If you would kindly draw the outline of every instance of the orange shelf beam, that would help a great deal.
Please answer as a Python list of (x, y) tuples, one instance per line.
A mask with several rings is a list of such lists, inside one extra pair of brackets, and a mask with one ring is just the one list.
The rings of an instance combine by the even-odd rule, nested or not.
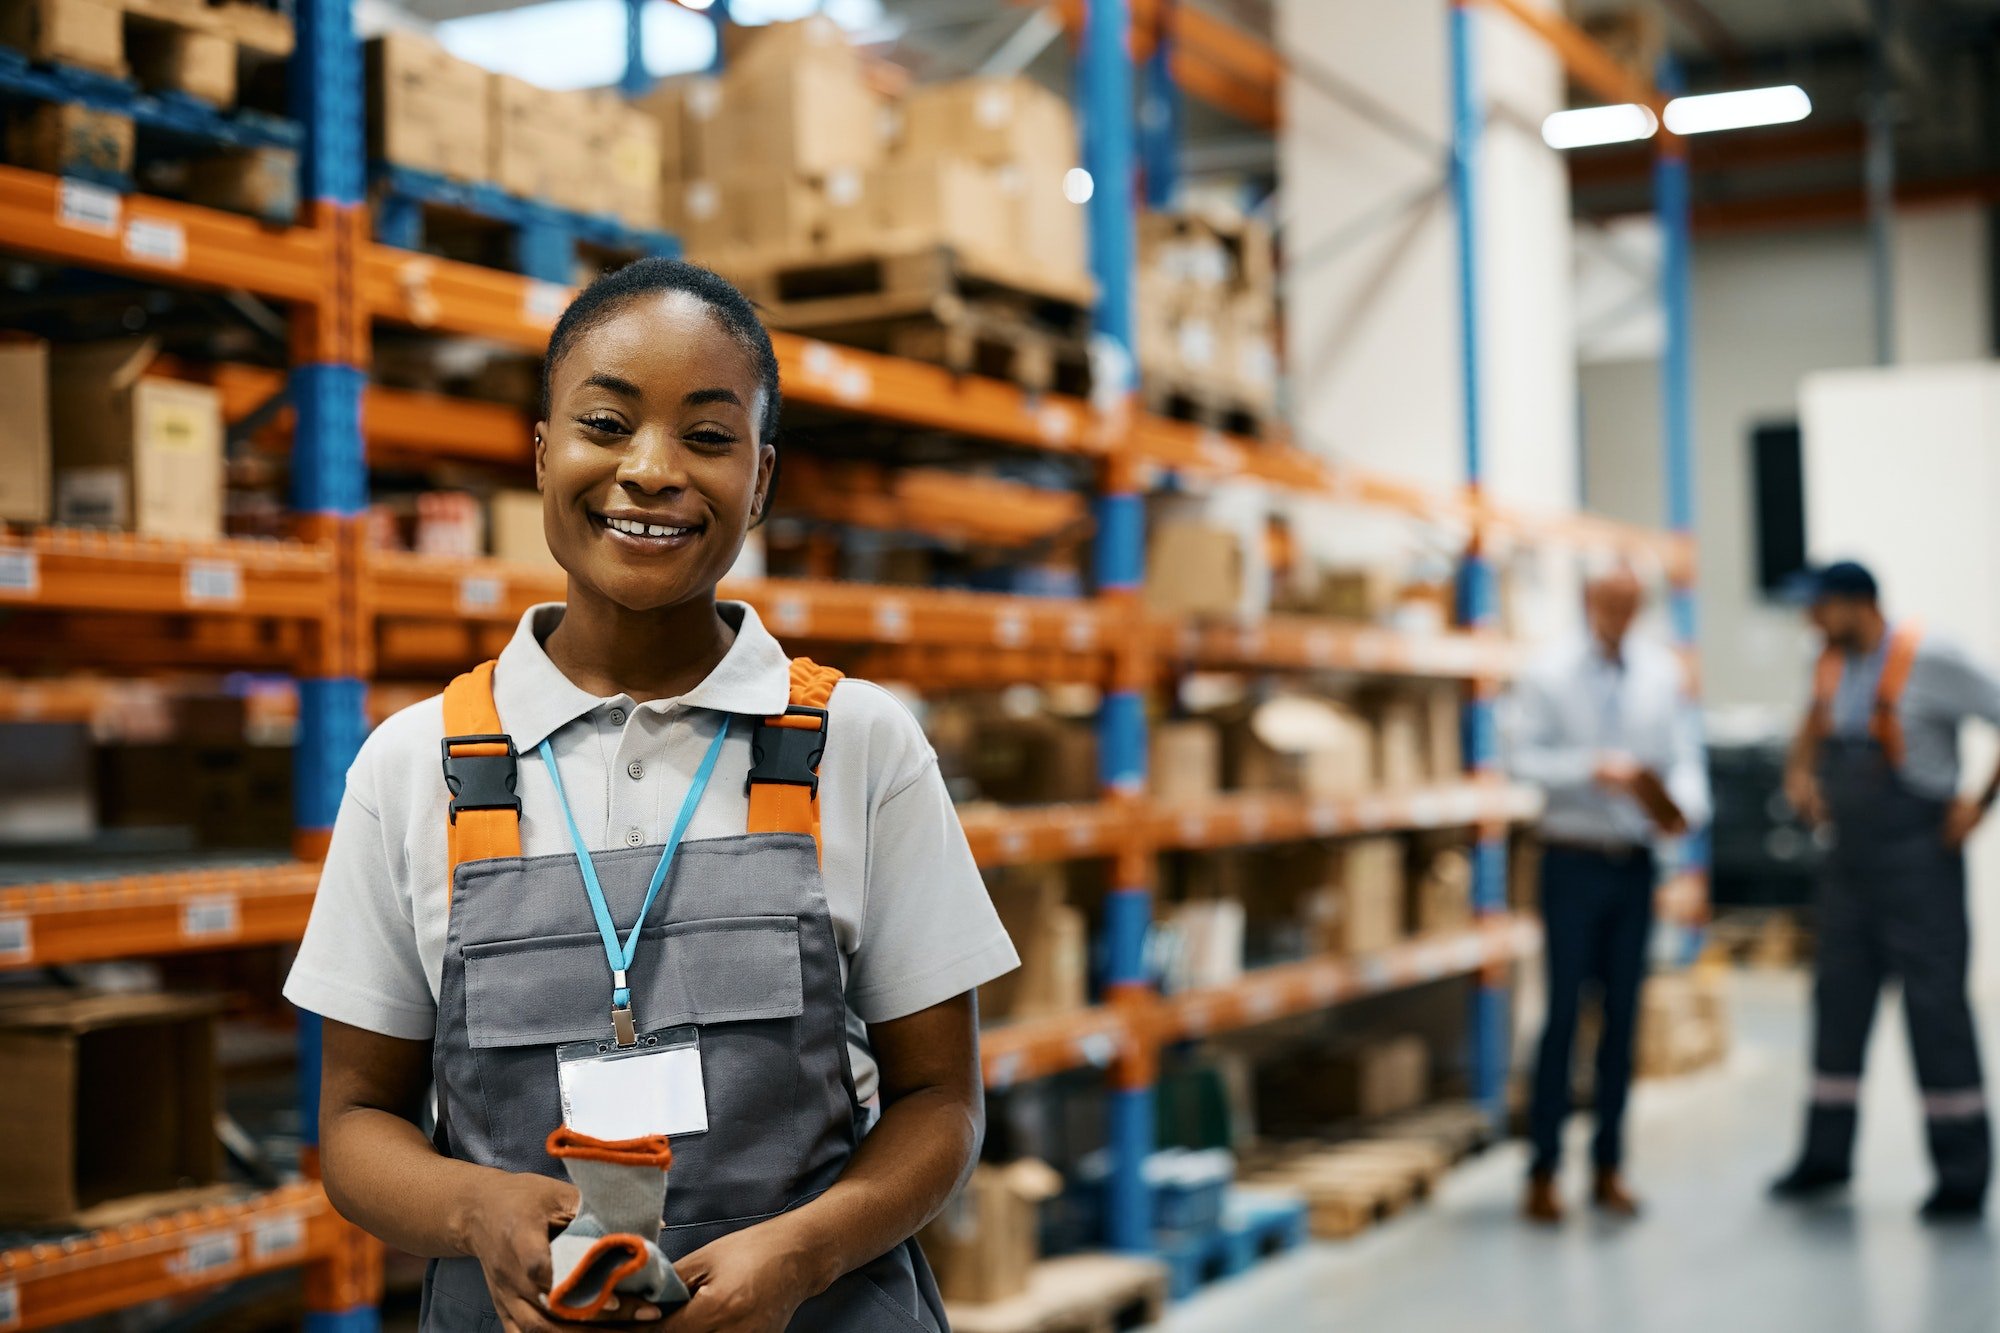
[(315, 620), (326, 618), (334, 599), (334, 553), (331, 546), (262, 540), (188, 541), (82, 529), (42, 528), (24, 535), (0, 533), (0, 607), (218, 615)]
[(1166, 659), (1199, 668), (1336, 670), (1446, 679), (1493, 679), (1510, 677), (1519, 670), (1522, 656), (1519, 648), (1496, 634), (1453, 631), (1428, 634), (1408, 634), (1367, 625), (1309, 617), (1275, 616), (1241, 624), (1161, 621), (1154, 626), (1157, 651)]
[(959, 814), (975, 859), (983, 867), (1109, 857), (1123, 849), (1134, 834), (1130, 809), (1116, 802), (1105, 802), (1016, 808), (982, 805), (964, 807)]
[(242, 289), (283, 301), (314, 302), (322, 298), (329, 285), (331, 249), (325, 233), (308, 227), (275, 228), (238, 215), (141, 195), (120, 196), (48, 174), (0, 165), (0, 249), (129, 276), (218, 288)]
[[(398, 389), (371, 384), (363, 391), (362, 430), (371, 460), (385, 455), (420, 458), (444, 458), (486, 463), (527, 465), (532, 461), (531, 444), (532, 421), (527, 413), (505, 405), (433, 393)], [(285, 386), (284, 371), (234, 362), (208, 367), (181, 365), (175, 371), (211, 384), (221, 393), (224, 418), (232, 423), (244, 419)], [(282, 434), (291, 431), (293, 418), (288, 410), (277, 415), (269, 428)]]
[(1070, 1070), (1093, 1067), (1108, 1068), (1135, 1045), (1135, 1035), (1127, 1014), (1107, 1007), (1093, 1007), (1079, 1012), (1003, 1023), (980, 1031), (980, 1056), (985, 1086), (997, 1090)]
[(259, 867), (234, 867), (0, 888), (0, 970), (297, 941), (302, 937), (319, 876), (319, 867), (305, 862)]
[(1274, 843), (1324, 837), (1519, 822), (1538, 816), (1542, 801), (1536, 789), (1499, 781), (1475, 780), (1344, 798), (1312, 798), (1288, 794), (1236, 793), (1198, 802), (1151, 808), (1154, 845), (1163, 849), (1192, 850)]
[(239, 1203), (193, 1209), (72, 1239), (0, 1251), (0, 1326), (12, 1331), (47, 1328), (153, 1301), (210, 1289), (254, 1275), (298, 1267), (333, 1255), (346, 1241), (346, 1228), (318, 1184), (296, 1183)]

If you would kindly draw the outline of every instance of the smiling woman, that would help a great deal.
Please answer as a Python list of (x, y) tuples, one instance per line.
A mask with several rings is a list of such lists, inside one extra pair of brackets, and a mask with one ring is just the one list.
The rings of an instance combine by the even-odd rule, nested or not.
[[(579, 1142), (672, 1141), (661, 1229), (612, 1238), (638, 1256), (654, 1245), (677, 1270), (636, 1262), (618, 1284), (622, 1320), (653, 1322), (688, 1291), (670, 1329), (847, 1332), (946, 1328), (934, 1281), (911, 1238), (971, 1168), (983, 1127), (973, 989), (1016, 965), (920, 728), (886, 691), (787, 656), (746, 605), (718, 602), (715, 589), (767, 508), (777, 471), (778, 369), (769, 338), (745, 297), (712, 273), (677, 261), (645, 260), (591, 284), (560, 320), (549, 345), (534, 455), (549, 548), (568, 573), (567, 602), (531, 608), (502, 656), (382, 724), (356, 760), (288, 997), (325, 1017), (321, 1155), (329, 1195), (348, 1217), (402, 1249), (429, 1256), (423, 1328), (552, 1331), (550, 1230), (601, 1232), (602, 1210), (647, 1215), (660, 1193), (658, 1164), (600, 1184), (617, 1199), (579, 1198), (547, 1146), (558, 1128)], [(419, 1129), (434, 1080), (438, 1129)]]

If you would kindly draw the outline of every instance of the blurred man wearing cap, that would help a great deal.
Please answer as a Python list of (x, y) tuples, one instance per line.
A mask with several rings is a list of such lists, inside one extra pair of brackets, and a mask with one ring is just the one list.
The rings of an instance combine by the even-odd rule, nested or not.
[(1601, 996), (1602, 1024), (1596, 1056), (1593, 1202), (1611, 1215), (1635, 1216), (1638, 1205), (1621, 1178), (1623, 1113), (1631, 1079), (1638, 1003), (1646, 965), (1656, 883), (1655, 840), (1707, 820), (1709, 797), (1705, 764), (1680, 664), (1666, 647), (1629, 632), (1644, 603), (1644, 590), (1630, 569), (1618, 564), (1591, 577), (1584, 597), (1588, 634), (1583, 641), (1560, 646), (1533, 662), (1513, 692), (1509, 765), (1516, 776), (1543, 788), (1541, 908), (1545, 924), (1548, 1014), (1535, 1069), (1530, 1119), (1533, 1150), (1524, 1214), (1533, 1221), (1555, 1223), (1563, 1213), (1555, 1182), (1563, 1124), (1570, 1110), (1572, 1054), (1582, 993), (1591, 984)]
[(1976, 716), (2000, 727), (2000, 682), (1949, 643), (1906, 620), (1891, 626), (1880, 609), (1875, 578), (1861, 565), (1843, 561), (1813, 573), (1805, 590), (1811, 620), (1824, 639), (1812, 702), (1793, 744), (1786, 772), (1786, 796), (1808, 822), (1830, 827), (1835, 839), (1817, 896), (1814, 1068), (1804, 1147), (1796, 1166), (1772, 1188), (1780, 1198), (1807, 1198), (1840, 1187), (1849, 1178), (1866, 1041), (1884, 980), (1899, 977), (1937, 1183), (1922, 1212), (1929, 1218), (1977, 1217), (1982, 1210), (1991, 1167), (1990, 1137), (1976, 1040), (1967, 994), (1968, 936), (1964, 842), (2000, 792), (2000, 771), (1976, 798), (1959, 795), (1958, 733), (1963, 719)]

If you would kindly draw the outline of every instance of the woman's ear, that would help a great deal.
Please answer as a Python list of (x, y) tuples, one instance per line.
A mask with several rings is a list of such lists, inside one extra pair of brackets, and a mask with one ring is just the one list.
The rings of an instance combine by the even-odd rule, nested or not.
[(750, 516), (751, 527), (759, 524), (767, 517), (777, 468), (777, 451), (774, 445), (764, 444), (759, 447), (757, 479)]
[(533, 458), (536, 490), (543, 488), (545, 468), (546, 438), (548, 425), (547, 421), (537, 421), (533, 427)]

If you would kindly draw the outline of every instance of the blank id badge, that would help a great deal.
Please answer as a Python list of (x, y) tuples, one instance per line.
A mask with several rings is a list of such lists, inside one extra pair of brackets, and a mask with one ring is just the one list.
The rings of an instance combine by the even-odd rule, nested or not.
[(698, 1028), (688, 1025), (640, 1035), (636, 1045), (622, 1049), (609, 1038), (558, 1045), (556, 1052), (563, 1122), (571, 1130), (603, 1140), (623, 1140), (661, 1133), (670, 1137), (706, 1133), (708, 1122)]

